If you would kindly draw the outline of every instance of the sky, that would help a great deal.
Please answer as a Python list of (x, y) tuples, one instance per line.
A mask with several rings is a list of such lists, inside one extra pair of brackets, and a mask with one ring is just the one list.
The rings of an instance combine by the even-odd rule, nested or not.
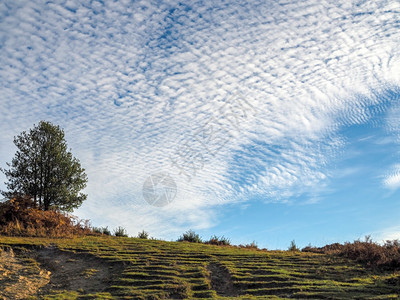
[[(396, 0), (318, 0), (290, 1), (286, 0), (238, 1), (48, 1), (0, 0), (0, 167), (4, 168), (14, 155), (13, 137), (44, 119), (61, 126), (73, 155), (79, 159), (88, 176), (87, 199), (73, 214), (91, 221), (94, 226), (125, 227), (132, 237), (144, 229), (157, 239), (174, 240), (191, 228), (206, 239), (213, 235), (228, 237), (235, 244), (255, 243), (269, 249), (286, 249), (293, 239), (299, 247), (349, 241), (369, 235), (376, 241), (400, 238), (400, 1)], [(5, 189), (5, 175), (0, 173), (0, 189)]]

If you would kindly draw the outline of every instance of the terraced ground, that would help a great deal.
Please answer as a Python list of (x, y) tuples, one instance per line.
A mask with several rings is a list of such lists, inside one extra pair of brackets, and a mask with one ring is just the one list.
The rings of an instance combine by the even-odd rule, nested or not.
[[(11, 247), (21, 265), (29, 266), (31, 274), (45, 274), (44, 279), (51, 272), (50, 279), (39, 281), (42, 285), (32, 289), (31, 298), (56, 299), (231, 299), (283, 299), (287, 298), (306, 299), (400, 299), (400, 273), (391, 271), (381, 272), (372, 270), (345, 259), (321, 254), (280, 251), (263, 251), (187, 243), (112, 237), (86, 237), (71, 239), (57, 239), (0, 237), (0, 248), (6, 249)], [(7, 290), (14, 291), (12, 277), (0, 273), (0, 290), (7, 285)]]

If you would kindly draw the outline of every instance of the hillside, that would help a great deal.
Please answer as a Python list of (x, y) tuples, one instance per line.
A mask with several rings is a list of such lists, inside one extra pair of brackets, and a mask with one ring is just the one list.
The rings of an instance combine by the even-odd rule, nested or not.
[(283, 299), (287, 298), (304, 299), (398, 299), (400, 295), (399, 272), (373, 270), (343, 258), (323, 254), (281, 251), (262, 251), (189, 243), (170, 242), (132, 238), (108, 237), (86, 237), (71, 239), (55, 239), (12, 237), (0, 237), (0, 299), (169, 299), (208, 299), (212, 298), (229, 299)]

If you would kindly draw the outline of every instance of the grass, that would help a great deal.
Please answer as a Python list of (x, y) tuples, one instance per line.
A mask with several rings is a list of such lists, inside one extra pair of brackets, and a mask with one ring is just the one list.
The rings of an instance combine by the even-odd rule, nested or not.
[[(89, 236), (70, 239), (55, 239), (24, 237), (0, 237), (0, 246), (25, 247), (54, 245), (65, 251), (90, 253), (111, 263), (118, 263), (124, 266), (118, 278), (113, 278), (107, 290), (100, 294), (85, 294), (81, 291), (56, 291), (52, 294), (48, 295), (46, 299), (217, 299), (283, 299), (287, 298), (306, 299), (395, 299), (400, 297), (400, 276), (398, 271), (380, 270), (372, 269), (345, 257), (321, 253), (289, 251), (262, 251), (251, 248), (243, 249), (238, 247), (207, 245), (199, 243), (170, 242), (146, 239), (104, 236)], [(88, 276), (95, 270), (88, 270)]]

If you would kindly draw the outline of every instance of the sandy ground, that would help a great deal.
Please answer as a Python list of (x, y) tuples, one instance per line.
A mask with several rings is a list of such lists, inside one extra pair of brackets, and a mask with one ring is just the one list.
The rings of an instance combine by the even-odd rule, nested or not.
[(25, 299), (29, 296), (35, 295), (41, 287), (47, 285), (50, 281), (50, 272), (39, 267), (38, 264), (33, 261), (16, 257), (12, 249), (8, 248), (1, 250), (0, 261), (0, 299)]
[(110, 285), (110, 281), (119, 271), (120, 267), (111, 265), (105, 261), (88, 254), (81, 254), (61, 251), (54, 247), (46, 247), (46, 248), (24, 251), (14, 251), (10, 248), (5, 248), (1, 250), (0, 261), (0, 299), (25, 299), (30, 296), (38, 296), (48, 294), (51, 290), (56, 291), (68, 290), (71, 291), (78, 291), (84, 293), (95, 293), (104, 291)]

